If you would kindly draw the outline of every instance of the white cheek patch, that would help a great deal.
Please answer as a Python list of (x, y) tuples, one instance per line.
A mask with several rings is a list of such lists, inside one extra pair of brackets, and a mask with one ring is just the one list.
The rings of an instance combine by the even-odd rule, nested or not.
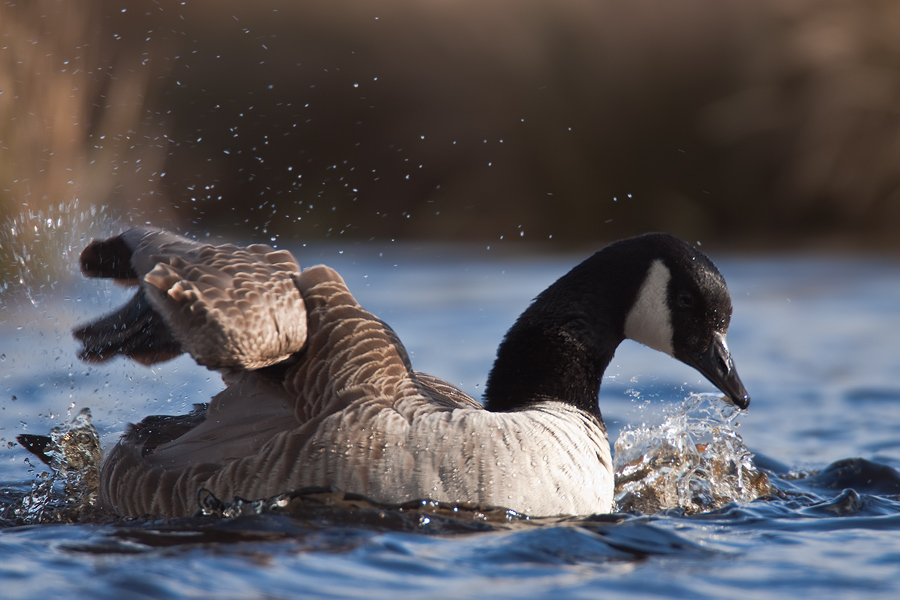
[(673, 355), (673, 330), (668, 302), (668, 285), (671, 275), (669, 270), (659, 259), (652, 263), (643, 283), (637, 294), (635, 302), (626, 318), (624, 332), (626, 337), (667, 354)]

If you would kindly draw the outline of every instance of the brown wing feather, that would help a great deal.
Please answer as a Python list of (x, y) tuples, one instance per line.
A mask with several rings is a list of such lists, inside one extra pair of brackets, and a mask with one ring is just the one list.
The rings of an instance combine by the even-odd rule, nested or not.
[(432, 399), (433, 402), (449, 408), (483, 408), (482, 404), (455, 386), (449, 383), (444, 380), (422, 372), (415, 372), (415, 378), (422, 394)]
[(260, 244), (244, 248), (232, 245), (213, 246), (199, 243), (166, 231), (149, 228), (135, 228), (108, 240), (92, 242), (82, 254), (81, 263), (85, 275), (114, 278), (130, 283), (138, 282), (142, 287), (133, 301), (123, 309), (78, 329), (74, 335), (84, 343), (83, 357), (101, 361), (120, 353), (146, 363), (168, 359), (185, 349), (199, 363), (212, 368), (255, 369), (281, 362), (302, 348), (306, 338), (306, 321), (303, 301), (291, 278), (301, 270), (291, 254)]

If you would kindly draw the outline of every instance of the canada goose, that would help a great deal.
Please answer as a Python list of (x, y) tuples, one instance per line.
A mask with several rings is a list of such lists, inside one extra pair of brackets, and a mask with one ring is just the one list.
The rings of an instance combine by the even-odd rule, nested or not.
[(697, 249), (667, 234), (649, 234), (616, 242), (598, 251), (542, 292), (517, 320), (500, 344), (481, 404), (451, 384), (413, 370), (404, 347), (390, 327), (356, 303), (339, 274), (325, 265), (301, 269), (290, 253), (265, 246), (208, 246), (159, 229), (134, 228), (106, 241), (93, 241), (80, 256), (85, 275), (133, 281), (139, 287), (134, 299), (123, 308), (75, 331), (85, 360), (100, 361), (122, 354), (150, 365), (188, 351), (198, 363), (221, 371), (227, 388), (188, 416), (152, 416), (131, 427), (101, 463), (100, 504), (120, 515), (182, 516), (197, 512), (199, 490), (208, 490), (220, 499), (269, 497), (307, 486), (332, 486), (391, 503), (423, 498), (506, 507), (533, 516), (603, 513), (611, 511), (614, 484), (609, 442), (597, 403), (601, 378), (618, 344), (627, 337), (673, 356), (697, 369), (742, 410), (750, 402), (725, 342), (732, 309), (725, 282), (713, 263)]

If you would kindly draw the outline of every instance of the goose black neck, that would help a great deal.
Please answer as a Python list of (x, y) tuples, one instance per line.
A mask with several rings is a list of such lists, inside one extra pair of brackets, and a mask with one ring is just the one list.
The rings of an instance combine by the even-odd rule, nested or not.
[(509, 411), (522, 409), (541, 401), (554, 400), (566, 402), (600, 418), (598, 396), (602, 377), (618, 345), (624, 338), (624, 322), (649, 264), (649, 259), (634, 261), (617, 243), (598, 252), (577, 266), (540, 294), (509, 330), (499, 348), (485, 391), (485, 407), (493, 411)]

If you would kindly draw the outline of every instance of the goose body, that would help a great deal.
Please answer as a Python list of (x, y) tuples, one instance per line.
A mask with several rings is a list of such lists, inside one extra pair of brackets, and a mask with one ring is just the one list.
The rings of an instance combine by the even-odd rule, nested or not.
[(580, 264), (537, 297), (503, 339), (486, 388), (484, 406), (447, 382), (413, 370), (404, 347), (390, 327), (359, 305), (338, 273), (324, 265), (301, 269), (290, 254), (259, 245), (247, 247), (204, 245), (162, 230), (138, 227), (111, 239), (90, 244), (80, 257), (85, 274), (137, 282), (136, 298), (120, 310), (77, 330), (85, 360), (102, 361), (121, 354), (149, 364), (188, 351), (199, 363), (221, 371), (227, 387), (206, 406), (180, 417), (153, 416), (130, 428), (103, 460), (100, 477), (100, 504), (120, 515), (182, 516), (196, 513), (198, 492), (207, 489), (220, 499), (269, 497), (307, 486), (332, 486), (388, 503), (424, 499), (507, 507), (532, 516), (603, 513), (611, 511), (614, 482), (609, 444), (597, 402), (601, 377), (618, 344), (628, 336), (695, 366), (742, 409), (749, 401), (724, 342), (732, 308), (723, 279), (707, 257), (685, 243), (665, 234), (651, 234), (611, 244)]

